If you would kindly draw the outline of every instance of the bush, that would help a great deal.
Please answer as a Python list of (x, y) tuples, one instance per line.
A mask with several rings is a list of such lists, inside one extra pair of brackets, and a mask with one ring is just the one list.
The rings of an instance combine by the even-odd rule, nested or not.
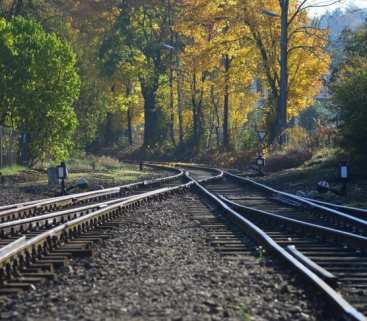
[(297, 167), (301, 165), (312, 157), (312, 152), (308, 149), (301, 150), (299, 149), (293, 149), (295, 150), (290, 150), (283, 152), (278, 152), (271, 155), (267, 160), (265, 170), (270, 172), (274, 172)]
[(289, 128), (286, 130), (287, 142), (286, 148), (291, 151), (303, 149), (308, 149), (310, 146), (310, 136), (308, 131), (302, 127), (298, 126), (294, 126), (296, 127)]
[(367, 159), (367, 155), (365, 152), (367, 148), (367, 62), (367, 58), (356, 57), (350, 63), (345, 65), (339, 73), (336, 81), (333, 86), (335, 104), (339, 107), (342, 121), (341, 129), (342, 139), (341, 143), (343, 148), (354, 157)]

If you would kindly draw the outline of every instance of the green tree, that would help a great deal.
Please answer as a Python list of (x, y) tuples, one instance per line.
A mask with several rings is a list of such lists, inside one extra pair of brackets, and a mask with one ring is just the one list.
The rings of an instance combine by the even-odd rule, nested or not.
[(110, 73), (120, 69), (122, 64), (128, 64), (133, 65), (140, 83), (142, 95), (144, 99), (144, 147), (151, 147), (157, 146), (166, 137), (167, 133), (163, 114), (158, 105), (157, 100), (157, 94), (165, 72), (169, 63), (170, 53), (164, 46), (165, 43), (170, 43), (171, 37), (171, 27), (169, 19), (169, 13), (170, 7), (165, 0), (145, 1), (140, 1), (124, 0), (119, 7), (119, 16), (113, 29), (106, 38), (101, 49), (101, 54), (106, 64), (110, 69)]
[(367, 154), (363, 152), (367, 149), (367, 129), (366, 125), (367, 121), (367, 59), (362, 57), (355, 57), (346, 64), (339, 72), (337, 78), (333, 84), (334, 98), (334, 102), (340, 110), (342, 142), (344, 149), (354, 155), (363, 155), (365, 158)]
[(69, 44), (61, 40), (55, 33), (46, 33), (40, 24), (34, 21), (20, 17), (7, 21), (1, 18), (0, 23), (0, 124), (10, 125), (28, 134), (30, 161), (49, 159), (59, 160), (67, 157), (73, 146), (72, 139), (77, 124), (77, 120), (73, 105), (79, 94), (80, 86), (80, 80), (76, 68), (76, 57)]
[(350, 31), (345, 31), (342, 37), (344, 48), (342, 62), (338, 67), (334, 75), (334, 79), (332, 87), (334, 94), (334, 102), (338, 108), (341, 124), (340, 128), (342, 136), (342, 147), (348, 152), (352, 154), (361, 156), (366, 159), (366, 155), (363, 151), (367, 149), (367, 128), (365, 125), (367, 122), (367, 24), (355, 32)]

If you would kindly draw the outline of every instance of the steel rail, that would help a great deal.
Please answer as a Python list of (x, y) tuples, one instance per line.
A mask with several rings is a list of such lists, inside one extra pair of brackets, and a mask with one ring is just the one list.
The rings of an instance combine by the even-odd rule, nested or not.
[[(109, 188), (101, 190), (95, 190), (87, 192), (77, 193), (69, 195), (63, 196), (59, 196), (48, 198), (30, 201), (18, 203), (7, 205), (0, 206), (0, 213), (1, 213), (6, 210), (21, 208), (25, 206), (32, 205), (38, 203), (47, 203), (52, 200), (56, 201), (61, 200), (72, 197), (80, 197), (85, 196), (102, 193), (105, 192), (113, 191), (117, 188), (120, 188), (118, 187), (111, 187), (113, 188)], [(153, 164), (146, 164), (146, 166), (153, 167), (155, 167), (167, 170), (171, 170), (175, 171), (175, 169), (173, 168), (169, 168)], [(131, 183), (133, 184), (127, 184), (119, 187), (128, 187), (132, 185), (135, 185), (137, 183)], [(142, 183), (143, 181), (139, 182), (138, 183)]]
[[(126, 197), (108, 201), (96, 204), (69, 209), (36, 216), (7, 222), (4, 223), (0, 223), (0, 236), (5, 237), (7, 230), (9, 235), (15, 235), (17, 231), (14, 229), (18, 227), (18, 232), (27, 232), (27, 224), (28, 226), (28, 230), (32, 230), (34, 227), (41, 228), (38, 222), (43, 222), (46, 227), (49, 225), (56, 225), (58, 218), (63, 224), (65, 219), (70, 220), (73, 215), (75, 219), (78, 216), (82, 216), (89, 213), (91, 211), (99, 209), (128, 199), (133, 196)], [(26, 226), (26, 229), (23, 227)], [(140, 194), (143, 195), (144, 193)]]
[[(249, 184), (257, 188), (270, 195), (278, 197), (278, 201), (282, 202), (282, 198), (286, 200), (290, 200), (297, 203), (302, 206), (314, 210), (318, 211), (321, 213), (326, 214), (332, 217), (348, 224), (353, 224), (355, 231), (363, 235), (367, 235), (367, 221), (331, 208), (317, 204), (302, 197), (292, 194), (280, 191), (265, 185), (257, 182), (251, 179), (242, 177), (228, 172), (224, 172), (226, 177), (227, 176), (237, 181), (245, 184)], [(291, 201), (286, 204), (294, 206)]]
[(256, 225), (234, 210), (219, 198), (208, 190), (198, 182), (189, 176), (194, 182), (194, 186), (201, 195), (203, 195), (218, 206), (228, 219), (230, 221), (237, 225), (241, 226), (245, 233), (261, 244), (265, 246), (268, 250), (279, 258), (295, 271), (307, 280), (320, 292), (323, 294), (331, 306), (339, 313), (343, 320), (354, 321), (367, 321), (366, 317), (357, 310), (351, 305), (338, 293), (317, 275), (279, 245), (268, 235)]
[(331, 240), (338, 241), (353, 248), (357, 250), (365, 250), (367, 247), (367, 237), (362, 236), (357, 234), (350, 233), (345, 231), (310, 223), (295, 219), (286, 217), (266, 211), (242, 205), (232, 201), (221, 195), (218, 195), (218, 198), (233, 208), (237, 210), (243, 210), (249, 213), (257, 215), (262, 215), (267, 218), (274, 219), (279, 223), (301, 229), (317, 236), (322, 236), (330, 238)]
[[(0, 280), (5, 280), (6, 278), (16, 274), (19, 267), (28, 265), (33, 261), (63, 244), (83, 233), (98, 227), (118, 216), (120, 216), (125, 212), (151, 200), (161, 198), (174, 193), (184, 192), (192, 187), (194, 182), (190, 178), (188, 183), (183, 184), (171, 187), (166, 187), (138, 195), (131, 196), (116, 203), (109, 204), (91, 213), (75, 218), (72, 220), (52, 228), (28, 240), (22, 239), (22, 242), (16, 242), (8, 245), (10, 248), (0, 254)], [(201, 180), (205, 182), (223, 177), (223, 172), (217, 170), (218, 175)], [(181, 169), (179, 176), (187, 177)], [(53, 214), (48, 214), (45, 219), (50, 218)], [(173, 178), (164, 178), (165, 182)], [(26, 220), (31, 221), (38, 218), (31, 218)], [(12, 222), (5, 223), (5, 225), (12, 225)]]
[(188, 183), (173, 187), (168, 187), (154, 191), (147, 192), (142, 195), (133, 196), (126, 200), (105, 207), (94, 212), (67, 222), (42, 233), (32, 238), (9, 251), (0, 257), (0, 273), (3, 279), (16, 273), (17, 268), (28, 264), (33, 260), (57, 247), (62, 243), (64, 243), (82, 233), (91, 230), (116, 217), (121, 215), (126, 211), (134, 208), (143, 203), (166, 196), (170, 194), (186, 191), (192, 185), (192, 181)]
[[(27, 232), (27, 226), (30, 232), (33, 228), (41, 229), (40, 228), (54, 225), (59, 224), (65, 223), (65, 219), (70, 220), (74, 218), (80, 217), (90, 213), (90, 211), (94, 211), (117, 203), (120, 203), (135, 196), (131, 196), (128, 196), (121, 198), (112, 200), (96, 204), (89, 205), (51, 213), (23, 219), (0, 223), (0, 237), (4, 237), (6, 235), (16, 235), (16, 232)], [(164, 191), (165, 188), (154, 190), (157, 192)], [(150, 192), (143, 193), (136, 195), (137, 196), (143, 196)], [(43, 225), (38, 224), (42, 221)], [(15, 230), (16, 227), (19, 230)]]
[(327, 207), (337, 210), (350, 215), (355, 216), (361, 219), (367, 220), (367, 209), (361, 208), (353, 207), (342, 205), (332, 203), (318, 200), (312, 198), (302, 197), (303, 198), (308, 201)]
[(147, 186), (153, 186), (161, 184), (184, 177), (184, 171), (173, 168), (154, 165), (149, 165), (151, 167), (174, 171), (177, 173), (171, 176), (147, 180), (102, 190), (97, 190), (78, 194), (74, 194), (55, 198), (42, 200), (38, 202), (37, 201), (33, 203), (33, 200), (30, 204), (23, 206), (14, 208), (0, 212), (0, 219), (2, 222), (21, 218), (30, 217), (44, 212), (48, 210), (52, 210), (63, 208), (69, 206), (74, 206), (79, 204), (96, 200), (104, 200), (108, 198), (121, 196), (123, 192)]
[[(0, 236), (4, 238), (4, 237), (9, 235), (14, 236), (20, 233), (25, 233), (30, 232), (35, 230), (33, 229), (41, 230), (39, 229), (55, 226), (56, 224), (60, 224), (65, 223), (65, 220), (70, 220), (73, 218), (80, 217), (87, 214), (91, 211), (97, 210), (112, 204), (118, 203), (125, 200), (130, 198), (131, 196), (126, 197), (91, 205), (74, 208), (50, 213), (42, 215), (38, 215), (34, 217), (25, 218), (16, 220), (9, 221), (4, 223), (0, 223)], [(207, 169), (207, 171), (214, 172), (217, 174), (223, 175), (223, 172), (217, 170)], [(210, 176), (208, 179), (212, 179)], [(3, 240), (7, 242), (7, 239)], [(144, 193), (140, 194), (143, 195)]]

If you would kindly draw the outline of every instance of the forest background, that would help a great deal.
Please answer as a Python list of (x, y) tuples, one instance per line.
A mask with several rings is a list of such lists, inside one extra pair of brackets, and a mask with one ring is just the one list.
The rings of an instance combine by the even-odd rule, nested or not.
[[(229, 166), (252, 159), (259, 153), (269, 156), (276, 154), (293, 155), (297, 161), (303, 161), (322, 148), (342, 148), (343, 152), (350, 155), (366, 147), (367, 130), (366, 125), (367, 51), (365, 11), (350, 7), (346, 12), (336, 11), (319, 19), (311, 18), (306, 11), (311, 2), (290, 0), (288, 12), (288, 71), (286, 144), (279, 146), (277, 122), (280, 93), (280, 50), (282, 0), (150, 0), (63, 1), (49, 0), (1, 0), (0, 5), (0, 118), (0, 124), (27, 134), (29, 162), (60, 160), (85, 152), (114, 155), (119, 157), (191, 160), (221, 163)], [(330, 31), (325, 21), (348, 16), (358, 17), (362, 23), (336, 34)], [(258, 132), (266, 133), (264, 142), (259, 143)]]

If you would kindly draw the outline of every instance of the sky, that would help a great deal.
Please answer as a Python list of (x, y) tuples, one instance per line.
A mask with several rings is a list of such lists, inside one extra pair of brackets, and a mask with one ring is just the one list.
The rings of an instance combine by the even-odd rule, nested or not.
[[(318, 8), (314, 8), (310, 10), (310, 14), (314, 16), (318, 16), (324, 14), (327, 10), (332, 11), (337, 8), (344, 8), (350, 6), (348, 5), (353, 5), (362, 8), (367, 8), (367, 0), (342, 0), (341, 3), (335, 4), (328, 7)], [(330, 0), (310, 0), (314, 3), (331, 3), (336, 1)]]

